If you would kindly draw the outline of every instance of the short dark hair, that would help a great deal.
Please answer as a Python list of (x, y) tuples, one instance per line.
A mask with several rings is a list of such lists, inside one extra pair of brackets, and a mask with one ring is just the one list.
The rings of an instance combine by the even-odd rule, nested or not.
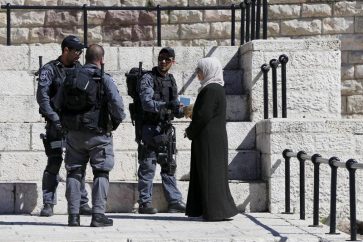
[(102, 46), (97, 44), (92, 44), (87, 48), (85, 56), (86, 62), (87, 63), (94, 63), (101, 60), (104, 56), (104, 50)]

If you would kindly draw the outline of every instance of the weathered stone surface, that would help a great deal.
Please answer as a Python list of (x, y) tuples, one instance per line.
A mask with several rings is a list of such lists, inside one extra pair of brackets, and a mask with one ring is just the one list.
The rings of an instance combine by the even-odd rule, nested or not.
[(124, 0), (126, 1), (122, 1), (122, 6), (147, 6), (150, 1), (144, 0)]
[(332, 10), (331, 5), (327, 4), (303, 4), (302, 7), (302, 17), (326, 17), (331, 16), (332, 12)]
[(355, 17), (355, 32), (358, 33), (363, 33), (363, 17)]
[(224, 38), (228, 36), (231, 36), (231, 23), (227, 22), (219, 22), (215, 23), (211, 23), (210, 33), (210, 37), (213, 38)]
[[(342, 87), (341, 89), (342, 95), (354, 95), (363, 94), (363, 86), (361, 81), (357, 80), (346, 80), (342, 81)], [(345, 110), (344, 108), (343, 110)]]
[(45, 12), (43, 11), (33, 11), (25, 12), (21, 11), (17, 11), (11, 16), (12, 26), (17, 27), (25, 27), (38, 26), (42, 26), (45, 20)]
[(85, 4), (89, 5), (89, 0), (81, 0), (74, 2), (76, 1), (68, 0), (59, 0), (58, 3), (58, 5), (64, 5), (77, 6), (81, 6)]
[(118, 27), (132, 25), (138, 24), (139, 16), (139, 12), (137, 11), (131, 11), (122, 10), (118, 11), (109, 11), (107, 12), (105, 22), (104, 20), (105, 25), (112, 26), (114, 29), (114, 27)]
[(363, 96), (357, 95), (353, 95), (355, 96), (348, 96), (347, 99), (347, 113), (353, 114), (352, 113), (362, 114), (363, 112), (363, 108), (361, 104), (362, 104), (363, 100)]
[[(44, 152), (0, 152), (0, 160), (2, 164), (12, 164), (10, 165), (0, 167), (0, 181), (34, 181), (41, 180), (42, 174), (44, 169), (46, 165), (46, 157)], [(13, 171), (16, 166), (16, 172)]]
[(248, 121), (249, 119), (249, 113), (247, 96), (237, 95), (228, 95), (226, 96), (227, 100), (227, 104), (226, 119), (229, 121)]
[(153, 27), (151, 26), (134, 26), (132, 29), (132, 33), (131, 40), (133, 41), (146, 40), (150, 40), (154, 39)]
[(362, 3), (358, 1), (339, 1), (334, 4), (334, 14), (337, 16), (354, 16), (362, 11)]
[(363, 65), (357, 65), (355, 68), (355, 78), (362, 79), (363, 79)]
[(82, 20), (81, 19), (81, 13), (77, 11), (60, 11), (50, 10), (46, 12), (44, 25), (48, 27), (53, 26), (53, 27), (58, 26), (65, 26), (63, 27), (71, 26), (75, 26), (80, 25)]
[(191, 25), (183, 24), (181, 26), (180, 32), (180, 36), (182, 39), (186, 39), (205, 38), (209, 38), (210, 26), (209, 24), (198, 23), (196, 24), (189, 24)]
[(15, 213), (18, 214), (22, 214), (31, 213), (37, 206), (40, 199), (39, 197), (38, 199), (38, 187), (36, 183), (34, 182), (28, 182), (26, 183), (18, 183), (14, 184), (15, 188)]
[[(120, 47), (119, 50), (119, 56), (120, 70), (124, 73), (129, 72), (131, 68), (140, 66), (139, 65), (140, 60), (143, 64), (143, 68), (146, 69), (151, 69), (154, 65), (153, 60), (154, 56), (153, 49), (152, 47), (139, 47), (137, 52), (136, 53), (134, 48), (126, 47)], [(125, 78), (122, 82), (126, 83), (126, 79)], [(122, 76), (123, 79), (126, 76)], [(156, 56), (156, 51), (155, 54)]]
[(127, 27), (123, 27), (116, 29), (118, 30), (112, 30), (115, 28), (108, 28), (108, 27), (103, 30), (108, 34), (103, 35), (103, 39), (106, 41), (109, 41), (118, 43), (121, 41), (131, 41), (132, 33), (132, 28)]
[(228, 141), (229, 149), (234, 150), (253, 150), (255, 147), (256, 138), (256, 134), (255, 123), (253, 122), (227, 122), (227, 129)]
[(103, 32), (101, 26), (97, 26), (99, 27), (89, 28), (88, 29), (87, 36), (88, 40), (88, 43), (93, 43), (102, 42), (103, 36)]
[(41, 133), (45, 134), (45, 123), (32, 123), (31, 126), (31, 134), (30, 139), (31, 143), (30, 146), (30, 150), (35, 151), (42, 151), (44, 150), (44, 146), (41, 137), (40, 139), (40, 135)]
[(55, 30), (52, 28), (45, 28), (41, 27), (39, 28), (32, 28), (30, 31), (30, 35), (29, 37), (30, 43), (49, 42), (54, 42), (56, 41), (55, 36)]
[[(349, 63), (350, 63), (354, 64), (363, 63), (363, 51), (351, 51), (353, 52), (349, 52)], [(346, 61), (345, 63), (347, 63)]]
[(0, 69), (3, 70), (28, 70), (29, 64), (27, 56), (29, 53), (29, 47), (25, 46), (0, 46), (0, 51), (2, 58), (0, 58)]
[(341, 76), (342, 80), (346, 80), (353, 79), (354, 77), (354, 65), (343, 65), (341, 69)]
[(268, 22), (268, 27), (267, 25), (268, 30), (267, 34), (269, 35), (267, 36), (278, 36), (280, 31), (280, 27), (279, 23), (275, 22)]
[(120, 0), (104, 0), (100, 1), (96, 0), (90, 0), (90, 5), (93, 6), (120, 6), (121, 4)]
[(176, 11), (171, 11), (170, 16), (170, 23), (177, 24), (183, 23), (198, 22), (202, 22), (203, 20), (203, 15), (202, 11), (194, 10), (186, 10), (188, 11), (182, 10), (174, 10)]
[(229, 155), (228, 174), (228, 178), (231, 180), (259, 180), (261, 177), (261, 166), (260, 161), (259, 152), (255, 151), (230, 151), (228, 155)]
[(22, 150), (28, 151), (29, 150), (30, 142), (30, 125), (28, 124), (14, 123), (16, 124), (8, 123), (0, 123), (0, 133), (2, 134), (0, 137), (0, 149), (1, 151)]
[(276, 19), (281, 19), (298, 18), (300, 17), (301, 7), (300, 5), (270, 5), (268, 11), (269, 9), (269, 19), (275, 20)]
[(227, 95), (239, 95), (243, 94), (243, 90), (242, 86), (243, 78), (242, 79), (243, 72), (238, 70), (237, 71), (233, 70), (224, 70), (223, 73), (223, 75), (225, 83), (224, 88), (225, 86), (225, 91)]
[[(30, 62), (29, 69), (34, 72), (39, 69), (39, 56), (42, 56), (42, 59), (43, 65), (47, 63), (52, 60), (54, 60), (60, 56), (61, 52), (61, 48), (60, 44), (46, 44), (44, 45), (32, 45), (28, 48), (30, 48), (29, 56), (30, 54)], [(37, 81), (34, 85), (38, 85)]]
[(156, 12), (154, 11), (150, 12), (144, 11), (140, 11), (139, 16), (139, 20), (138, 18), (139, 24), (140, 25), (152, 25), (156, 23), (157, 19)]
[(12, 28), (11, 31), (11, 43), (14, 44), (21, 44), (25, 43), (29, 41), (29, 32), (30, 32), (28, 28)]
[[(189, 5), (192, 6), (199, 6), (203, 5), (207, 6), (212, 5), (217, 5), (217, 0), (188, 0)], [(222, 2), (221, 4), (223, 4)]]
[(104, 11), (88, 11), (87, 14), (87, 20), (89, 25), (102, 25), (104, 22), (106, 16), (106, 12)]
[(117, 47), (104, 47), (105, 55), (104, 60), (105, 58), (105, 71), (114, 71), (119, 70), (119, 65), (118, 60), (119, 52)]
[[(162, 39), (177, 40), (179, 39), (179, 25), (163, 25), (161, 32), (161, 37)], [(167, 44), (170, 46), (176, 46), (176, 44)]]
[(6, 27), (6, 20), (7, 22), (6, 17), (6, 12), (0, 12), (0, 27)]
[(321, 20), (315, 20), (311, 21), (295, 20), (283, 21), (281, 24), (281, 33), (285, 35), (310, 35), (321, 34)]
[(352, 18), (326, 18), (324, 19), (323, 20), (323, 33), (325, 34), (344, 33), (353, 33), (354, 31), (354, 19)]
[(2, 74), (2, 80), (0, 83), (0, 95), (4, 95), (8, 96), (17, 95), (21, 96), (22, 95), (34, 95), (34, 78), (31, 74), (30, 76), (26, 71), (3, 71)]
[(153, 0), (155, 7), (156, 5), (165, 6), (187, 6), (188, 4), (188, 0)]
[(240, 69), (239, 66), (240, 61), (239, 60), (239, 47), (231, 46), (214, 46), (212, 47), (205, 47), (205, 57), (216, 57), (221, 63), (224, 70), (235, 70)]
[(3, 107), (0, 111), (0, 122), (36, 122), (40, 121), (40, 116), (38, 112), (38, 105), (34, 97), (35, 96), (0, 96), (0, 103), (2, 103)]
[(41, 6), (43, 6), (47, 4), (48, 6), (47, 2), (54, 2), (54, 0), (53, 1), (43, 0), (25, 0), (24, 3), (26, 5)]
[(358, 51), (362, 51), (363, 47), (363, 34), (344, 34), (346, 35), (342, 35), (340, 39), (341, 41), (341, 48), (344, 52), (344, 50)]
[(230, 24), (231, 20), (231, 11), (229, 10), (205, 10), (204, 21), (211, 22), (219, 22), (228, 21)]

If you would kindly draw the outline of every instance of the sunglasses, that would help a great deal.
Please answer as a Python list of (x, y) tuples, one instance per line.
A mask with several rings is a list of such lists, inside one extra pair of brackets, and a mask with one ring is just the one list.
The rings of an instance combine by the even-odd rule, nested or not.
[(165, 62), (169, 64), (170, 63), (173, 61), (173, 58), (169, 57), (168, 58), (166, 57), (158, 57), (158, 61), (161, 62), (165, 61)]
[(69, 51), (73, 51), (76, 55), (80, 55), (84, 52), (82, 51), (84, 50), (80, 49), (69, 48)]

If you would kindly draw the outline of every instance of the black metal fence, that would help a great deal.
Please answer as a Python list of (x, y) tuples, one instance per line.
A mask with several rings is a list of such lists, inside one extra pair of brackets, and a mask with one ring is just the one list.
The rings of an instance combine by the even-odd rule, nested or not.
[(261, 71), (263, 72), (263, 89), (264, 111), (264, 119), (269, 119), (269, 103), (268, 80), (268, 73), (272, 68), (272, 93), (273, 115), (274, 118), (278, 117), (278, 106), (277, 83), (277, 68), (281, 65), (281, 94), (282, 114), (282, 118), (287, 118), (286, 85), (286, 65), (289, 59), (287, 55), (283, 54), (284, 55), (280, 55), (278, 59), (271, 59), (269, 64), (264, 63), (261, 67)]
[(313, 200), (313, 226), (319, 226), (319, 194), (320, 172), (320, 164), (325, 164), (330, 166), (331, 170), (331, 182), (330, 205), (330, 229), (329, 234), (336, 234), (336, 205), (337, 183), (337, 168), (346, 168), (349, 173), (350, 214), (350, 223), (351, 241), (357, 241), (356, 203), (356, 187), (355, 189), (356, 180), (355, 173), (357, 169), (363, 169), (363, 163), (359, 164), (356, 160), (350, 159), (345, 162), (340, 162), (339, 158), (333, 157), (327, 159), (318, 154), (308, 155), (303, 151), (296, 153), (289, 149), (285, 149), (283, 152), (283, 156), (285, 160), (285, 213), (290, 213), (290, 161), (291, 157), (296, 157), (299, 161), (299, 166), (300, 170), (299, 179), (300, 209), (300, 219), (305, 220), (305, 161), (309, 160), (312, 161), (314, 167)]
[(154, 7), (130, 6), (87, 6), (86, 4), (82, 6), (40, 6), (18, 5), (12, 5), (8, 3), (5, 5), (1, 5), (1, 9), (6, 9), (7, 23), (7, 45), (11, 45), (11, 10), (54, 10), (83, 11), (83, 19), (84, 41), (86, 46), (88, 43), (88, 20), (87, 15), (88, 11), (101, 11), (116, 10), (139, 11), (156, 11), (157, 25), (157, 45), (161, 47), (161, 11), (184, 10), (231, 10), (231, 45), (234, 46), (236, 38), (235, 31), (236, 33), (236, 10), (241, 10), (241, 21), (240, 40), (240, 44), (256, 39), (260, 39), (261, 26), (261, 11), (262, 13), (262, 31), (263, 39), (267, 39), (267, 30), (268, 8), (267, 0), (244, 0), (238, 5), (234, 4), (227, 6), (162, 6), (158, 5)]

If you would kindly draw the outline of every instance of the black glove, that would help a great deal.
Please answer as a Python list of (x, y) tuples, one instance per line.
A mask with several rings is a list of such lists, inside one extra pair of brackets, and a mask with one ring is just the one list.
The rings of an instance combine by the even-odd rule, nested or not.
[(56, 131), (59, 135), (63, 135), (64, 134), (63, 129), (63, 127), (60, 121), (61, 120), (56, 120), (58, 121), (54, 121), (53, 124)]
[(178, 100), (174, 100), (166, 103), (166, 108), (170, 110), (175, 114), (178, 114), (179, 112), (179, 108), (180, 104)]

